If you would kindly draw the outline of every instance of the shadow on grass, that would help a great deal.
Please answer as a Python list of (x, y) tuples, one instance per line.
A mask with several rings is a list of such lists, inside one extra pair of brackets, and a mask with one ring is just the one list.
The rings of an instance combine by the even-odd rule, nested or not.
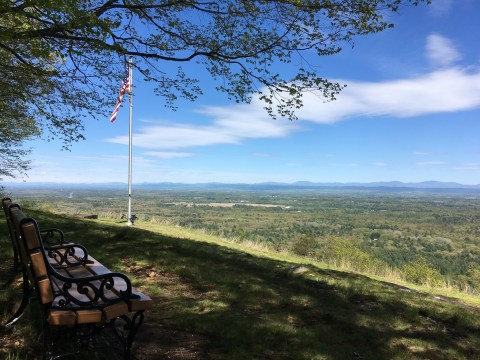
[(155, 307), (146, 313), (145, 322), (136, 340), (135, 352), (138, 359), (376, 359), (422, 358), (427, 359), (467, 359), (480, 358), (479, 311), (452, 304), (442, 303), (432, 298), (408, 292), (359, 275), (309, 267), (296, 274), (299, 265), (258, 257), (217, 245), (169, 237), (136, 228), (121, 228), (83, 220), (29, 212), (44, 227), (58, 227), (64, 230), (69, 240), (84, 244), (94, 256), (113, 270), (124, 271), (134, 279), (135, 286), (140, 287), (155, 299)]

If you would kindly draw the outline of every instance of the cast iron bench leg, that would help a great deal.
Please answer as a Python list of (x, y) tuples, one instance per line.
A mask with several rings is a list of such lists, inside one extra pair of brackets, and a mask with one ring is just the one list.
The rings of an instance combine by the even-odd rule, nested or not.
[(131, 348), (136, 334), (144, 319), (144, 311), (137, 311), (129, 322), (129, 328), (128, 335), (126, 340), (126, 344), (125, 348), (124, 357), (125, 360), (130, 360), (131, 356)]

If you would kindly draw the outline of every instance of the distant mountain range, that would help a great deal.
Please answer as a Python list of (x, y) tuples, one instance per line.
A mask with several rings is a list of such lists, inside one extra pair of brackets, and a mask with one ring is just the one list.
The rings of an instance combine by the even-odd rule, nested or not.
[[(134, 189), (155, 190), (226, 190), (237, 191), (244, 190), (248, 191), (301, 190), (319, 190), (336, 189), (365, 190), (402, 191), (462, 191), (469, 190), (480, 191), (480, 184), (474, 185), (468, 185), (452, 182), (427, 181), (423, 182), (407, 183), (398, 181), (361, 183), (354, 182), (350, 183), (322, 183), (303, 181), (289, 183), (274, 182), (252, 183), (218, 183), (214, 182), (206, 183), (193, 183), (195, 184), (165, 182), (159, 183), (141, 183), (133, 184)], [(24, 183), (6, 183), (0, 184), (7, 188), (39, 189), (56, 189), (60, 190), (75, 189), (123, 189), (127, 187), (126, 183), (117, 182), (105, 183), (59, 183), (37, 182), (26, 182)]]

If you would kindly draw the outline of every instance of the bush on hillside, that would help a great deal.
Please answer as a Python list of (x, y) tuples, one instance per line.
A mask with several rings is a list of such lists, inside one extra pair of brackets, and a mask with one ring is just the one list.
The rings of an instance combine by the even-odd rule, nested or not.
[(435, 268), (423, 257), (418, 257), (415, 261), (407, 264), (401, 269), (401, 273), (406, 281), (421, 285), (436, 287), (442, 285), (442, 276), (439, 271)]

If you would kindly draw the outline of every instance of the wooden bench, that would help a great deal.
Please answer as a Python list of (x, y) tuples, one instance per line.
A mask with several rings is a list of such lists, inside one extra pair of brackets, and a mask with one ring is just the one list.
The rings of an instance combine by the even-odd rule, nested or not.
[[(22, 300), (17, 310), (3, 326), (9, 327), (15, 324), (23, 315), (30, 301), (33, 291), (28, 280), (28, 274), (26, 271), (22, 271), (22, 264), (20, 256), (19, 247), (20, 241), (11, 218), (10, 215), (10, 207), (21, 209), (18, 204), (14, 204), (10, 198), (7, 197), (2, 199), (2, 204), (8, 228), (13, 251), (13, 265), (10, 277), (3, 286), (6, 286), (14, 282), (18, 272), (23, 272), (23, 282)], [(42, 241), (46, 248), (57, 245), (69, 243), (65, 239), (63, 232), (59, 229), (53, 228), (47, 230), (41, 231)]]
[[(12, 244), (13, 254), (13, 269), (19, 271), (21, 270), (21, 261), (19, 253), (18, 245), (15, 229), (10, 216), (9, 207), (16, 207), (20, 208), (19, 204), (14, 204), (10, 198), (6, 197), (2, 199), (2, 207), (4, 211), (5, 216), (9, 232), (10, 239)], [(65, 239), (63, 232), (57, 228), (51, 228), (53, 229), (43, 230), (40, 231), (43, 243), (47, 247), (55, 245), (69, 243)]]
[[(60, 329), (73, 330), (75, 338), (85, 338), (86, 342), (79, 342), (76, 351), (80, 352), (86, 343), (91, 343), (91, 339), (107, 329), (117, 329), (121, 339), (125, 360), (130, 358), (132, 345), (135, 335), (144, 319), (144, 311), (152, 306), (152, 301), (148, 296), (134, 289), (128, 277), (122, 273), (112, 272), (88, 254), (87, 249), (78, 244), (62, 242), (45, 246), (37, 222), (33, 219), (26, 216), (17, 204), (8, 204), (8, 220), (13, 234), (11, 238), (16, 244), (24, 281), (22, 307), (31, 300), (29, 293), (33, 290), (41, 307), (44, 345), (44, 359), (55, 359), (63, 355), (55, 353), (57, 337), (53, 334), (58, 334)], [(24, 309), (20, 309), (22, 314)]]

